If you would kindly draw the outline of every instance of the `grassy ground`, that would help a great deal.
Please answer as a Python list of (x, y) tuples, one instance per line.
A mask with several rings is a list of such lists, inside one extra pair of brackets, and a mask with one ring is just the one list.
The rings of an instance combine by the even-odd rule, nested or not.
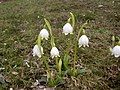
[[(119, 0), (15, 0), (9, 1), (0, 3), (0, 68), (5, 68), (4, 70), (0, 70), (0, 76), (4, 77), (4, 82), (0, 83), (0, 90), (8, 90), (11, 86), (16, 90), (24, 89), (27, 90), (34, 90), (36, 89), (31, 87), (35, 81), (37, 79), (45, 73), (45, 68), (43, 64), (42, 60), (38, 60), (37, 58), (32, 57), (32, 49), (35, 44), (35, 42), (40, 30), (43, 28), (44, 22), (43, 18), (46, 17), (51, 23), (54, 33), (55, 37), (55, 41), (60, 51), (60, 55), (64, 55), (64, 50), (67, 44), (66, 38), (62, 33), (62, 27), (66, 22), (69, 17), (69, 12), (73, 12), (77, 20), (75, 32), (77, 33), (79, 26), (87, 20), (91, 23), (85, 28), (87, 35), (90, 40), (90, 48), (78, 50), (77, 56), (77, 63), (84, 67), (85, 67), (91, 70), (91, 73), (82, 74), (78, 76), (77, 85), (75, 85), (75, 82), (69, 78), (68, 78), (61, 90), (120, 90), (120, 58), (115, 58), (110, 54), (109, 49), (111, 45), (111, 36), (116, 34), (116, 36), (120, 34), (120, 9), (119, 11), (120, 4)], [(48, 42), (44, 42), (45, 51), (51, 49), (50, 45), (47, 45)], [(30, 68), (25, 65), (26, 60), (30, 66)], [(71, 48), (71, 54), (72, 56), (73, 45)], [(37, 18), (39, 15), (39, 19)], [(73, 40), (74, 42), (74, 37)]]

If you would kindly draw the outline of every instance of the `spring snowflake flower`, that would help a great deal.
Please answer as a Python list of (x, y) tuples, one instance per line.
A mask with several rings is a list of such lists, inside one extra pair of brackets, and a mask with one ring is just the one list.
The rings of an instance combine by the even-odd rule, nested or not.
[(47, 30), (46, 29), (42, 29), (40, 32), (40, 35), (41, 39), (44, 39), (44, 37), (47, 41), (49, 37), (49, 34)]
[(89, 40), (87, 36), (86, 35), (82, 35), (79, 39), (79, 44), (78, 42), (79, 46), (79, 48), (83, 45), (84, 48), (86, 46), (89, 47), (88, 42), (89, 44)]
[(116, 45), (112, 50), (112, 55), (116, 56), (114, 57), (119, 57), (120, 55), (120, 46)]
[(53, 58), (56, 57), (60, 57), (58, 49), (55, 47), (53, 47), (50, 52), (51, 54), (52, 59)]
[(70, 34), (68, 33), (73, 34), (73, 28), (70, 23), (66, 23), (63, 27), (63, 33), (66, 35)]
[(13, 88), (8, 89), (11, 90), (13, 90)]
[(39, 56), (37, 57), (41, 58), (41, 55), (45, 53), (43, 53), (43, 48), (41, 46), (41, 53), (38, 46), (39, 45), (35, 45), (33, 49), (33, 56)]

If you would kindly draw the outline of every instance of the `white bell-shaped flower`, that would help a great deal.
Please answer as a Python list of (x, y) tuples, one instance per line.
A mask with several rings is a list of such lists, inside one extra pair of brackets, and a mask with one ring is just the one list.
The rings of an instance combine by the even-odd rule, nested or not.
[(73, 28), (70, 23), (66, 23), (63, 27), (63, 33), (66, 35), (70, 34), (68, 33), (73, 34)]
[(116, 57), (119, 57), (120, 55), (120, 46), (116, 45), (112, 50), (112, 54)]
[(44, 37), (47, 41), (49, 37), (49, 34), (47, 30), (46, 29), (42, 29), (40, 32), (40, 35), (41, 39), (44, 39)]
[(56, 57), (60, 57), (58, 49), (55, 47), (53, 47), (50, 52), (52, 58)]
[(38, 46), (39, 45), (35, 45), (33, 49), (33, 56), (39, 56), (37, 57), (41, 58), (41, 55), (45, 53), (43, 53), (43, 48), (41, 46), (41, 53)]
[(78, 45), (79, 43), (79, 48), (83, 45), (84, 48), (86, 46), (89, 47), (88, 42), (89, 44), (89, 40), (87, 36), (86, 35), (82, 35), (79, 39), (78, 43), (79, 41)]

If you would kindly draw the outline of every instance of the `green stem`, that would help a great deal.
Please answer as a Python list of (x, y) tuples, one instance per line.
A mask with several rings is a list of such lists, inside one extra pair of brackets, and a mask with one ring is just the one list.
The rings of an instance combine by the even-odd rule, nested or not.
[[(51, 46), (54, 47), (55, 47), (54, 38), (52, 34), (52, 30), (51, 26), (49, 22), (45, 17), (44, 20), (47, 26), (50, 31), (51, 41)], [(45, 59), (44, 61), (48, 70), (48, 74), (49, 73), (52, 86), (54, 86), (54, 84), (50, 71), (48, 64)]]
[(79, 30), (77, 38), (77, 41), (79, 39), (81, 31), (83, 30), (83, 28), (87, 23), (87, 22), (83, 24)]
[(68, 42), (68, 46), (66, 52), (67, 58), (68, 56), (69, 50), (70, 48), (72, 35), (70, 33), (70, 37)]
[(62, 64), (62, 60), (60, 58), (59, 63), (59, 75), (62, 76), (62, 71), (61, 70)]
[(118, 42), (118, 46), (120, 46), (120, 39)]
[(72, 20), (72, 26), (74, 30), (75, 22), (75, 18), (73, 14), (73, 13), (70, 12), (70, 13)]
[(84, 23), (79, 30), (77, 38), (75, 42), (75, 45), (74, 52), (75, 50), (74, 55), (74, 64), (73, 69), (75, 73), (76, 71), (76, 59), (77, 47), (77, 43), (80, 36), (80, 34), (83, 29), (83, 27), (88, 23)]
[(74, 56), (74, 68), (73, 68), (75, 73), (76, 69), (76, 59), (77, 47), (77, 38), (76, 40), (75, 47), (74, 51), (75, 49)]
[[(50, 77), (51, 83), (51, 85), (54, 85), (54, 83), (51, 75), (49, 66), (44, 56), (42, 55), (42, 58), (44, 62), (48, 72)], [(39, 34), (38, 37), (37, 42), (41, 55), (42, 53), (41, 46), (41, 38)]]
[(71, 43), (71, 41), (72, 35), (70, 33), (70, 36), (68, 40), (68, 45), (66, 51), (64, 62), (65, 63), (63, 63), (66, 69), (68, 69), (68, 56)]
[(51, 26), (49, 22), (45, 17), (44, 20), (47, 26), (50, 31), (50, 35), (52, 36), (52, 31)]
[(55, 47), (54, 38), (52, 33), (52, 29), (50, 24), (48, 20), (45, 18), (44, 19), (44, 20), (47, 26), (50, 31), (51, 41), (51, 46), (54, 47)]
[(59, 67), (58, 58), (56, 56), (56, 67), (59, 72)]
[(115, 37), (113, 35), (112, 37), (112, 49), (114, 47), (115, 41)]
[(43, 55), (42, 58), (44, 62), (48, 72), (50, 77), (51, 83), (51, 85), (54, 85), (53, 79), (50, 72), (50, 69), (45, 57)]
[(51, 36), (51, 46), (54, 47), (55, 47), (54, 38), (55, 37)]
[(114, 42), (112, 42), (112, 49), (114, 46)]
[(66, 21), (69, 23), (70, 23), (71, 17)]
[(38, 36), (37, 43), (41, 54), (42, 54), (41, 45), (41, 38), (39, 34)]

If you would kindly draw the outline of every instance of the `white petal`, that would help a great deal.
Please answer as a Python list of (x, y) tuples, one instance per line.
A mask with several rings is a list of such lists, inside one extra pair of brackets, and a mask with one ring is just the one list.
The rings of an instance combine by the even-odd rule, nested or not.
[(35, 55), (36, 54), (33, 54), (33, 58)]
[(113, 53), (110, 55), (115, 55)]
[(88, 47), (89, 47), (88, 43), (87, 46)]
[(45, 38), (41, 37), (42, 40)]
[(83, 45), (84, 48), (86, 45)]
[(48, 40), (48, 38), (44, 38), (47, 40)]
[(52, 60), (54, 57), (55, 56), (52, 56)]
[(114, 55), (115, 57), (119, 57), (119, 55)]
[(72, 34), (74, 33), (69, 33)]
[(83, 46), (81, 45), (79, 45), (79, 48)]
[(65, 35), (68, 35), (68, 33), (65, 33)]
[(41, 55), (38, 55), (39, 58), (41, 58)]

